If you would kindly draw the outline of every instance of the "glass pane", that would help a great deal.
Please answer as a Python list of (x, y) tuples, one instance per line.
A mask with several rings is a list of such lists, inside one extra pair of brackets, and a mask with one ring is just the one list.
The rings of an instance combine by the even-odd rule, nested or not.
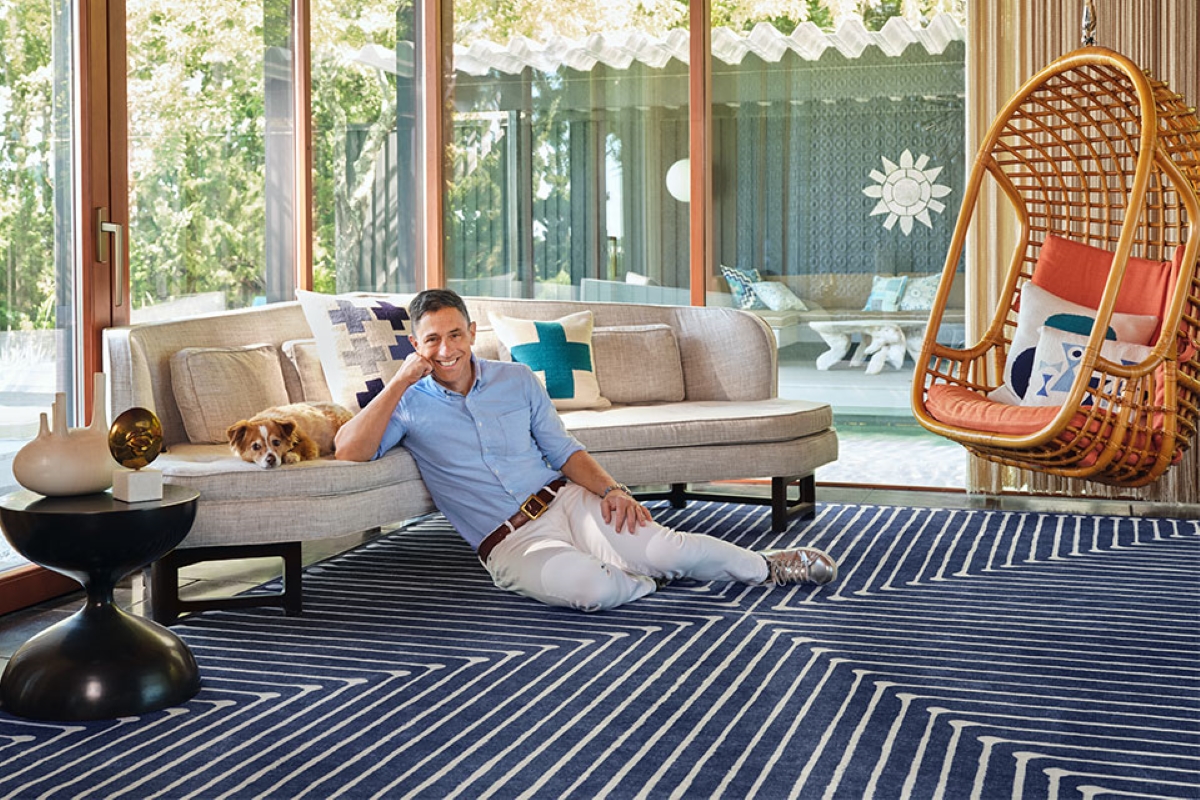
[(157, 0), (131, 0), (127, 3), (131, 316), (134, 322), (158, 318), (173, 318), (293, 298), (294, 289), (292, 68), (290, 3), (285, 0), (194, 4)]
[(417, 268), (421, 172), (416, 150), (417, 118), (413, 33), (417, 26), (416, 11), (410, 0), (398, 4), (393, 0), (340, 3), (312, 0), (312, 104), (314, 135), (314, 213), (316, 226), (313, 251), (315, 289), (319, 291), (416, 291), (423, 270)]
[(676, 198), (668, 192), (667, 175), (672, 165), (688, 157), (686, 3), (652, 9), (638, 4), (596, 4), (594, 14), (514, 15), (485, 0), (455, 3), (454, 113), (451, 140), (453, 170), (446, 211), (448, 286), (464, 294), (689, 304), (688, 208), (685, 193)]
[[(713, 276), (710, 288), (767, 319), (780, 345), (780, 394), (832, 404), (841, 442), (839, 462), (817, 472), (818, 481), (915, 486), (964, 486), (966, 458), (960, 447), (919, 429), (909, 408), (913, 358), (919, 351), (961, 200), (965, 170), (965, 3), (918, 2), (809, 4), (807, 19), (765, 18), (713, 4), (713, 164), (715, 264), (728, 268)], [(931, 335), (959, 343), (965, 338), (961, 292), (945, 325)]]
[[(75, 419), (74, 348), (76, 321), (73, 183), (71, 174), (74, 122), (71, 5), (66, 2), (20, 0), (6, 4), (0, 19), (0, 209), (0, 256), (3, 260), (0, 300), (0, 495), (18, 489), (11, 467), (14, 454), (38, 433), (40, 414), (49, 413), (57, 391), (67, 393), (68, 419)], [(0, 536), (0, 571), (24, 563)]]

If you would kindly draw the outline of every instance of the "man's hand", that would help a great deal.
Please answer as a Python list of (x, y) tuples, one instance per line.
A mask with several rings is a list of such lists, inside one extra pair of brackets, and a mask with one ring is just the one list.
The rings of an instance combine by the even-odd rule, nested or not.
[(402, 382), (407, 386), (415, 385), (420, 379), (432, 373), (433, 365), (431, 361), (418, 353), (414, 352), (407, 356), (394, 378)]
[(619, 490), (612, 490), (602, 500), (601, 504), (603, 517), (606, 523), (613, 524), (618, 533), (622, 532), (623, 527), (630, 533), (634, 533), (637, 527), (651, 521), (652, 516), (648, 510), (632, 497), (623, 491)]

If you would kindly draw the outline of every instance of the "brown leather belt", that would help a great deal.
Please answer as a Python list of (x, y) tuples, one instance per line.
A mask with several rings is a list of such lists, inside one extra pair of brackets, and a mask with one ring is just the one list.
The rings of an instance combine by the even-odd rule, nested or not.
[(485, 565), (492, 550), (503, 541), (506, 537), (529, 521), (536, 519), (546, 510), (557, 494), (569, 481), (559, 477), (525, 500), (517, 512), (485, 538), (476, 552), (479, 558)]

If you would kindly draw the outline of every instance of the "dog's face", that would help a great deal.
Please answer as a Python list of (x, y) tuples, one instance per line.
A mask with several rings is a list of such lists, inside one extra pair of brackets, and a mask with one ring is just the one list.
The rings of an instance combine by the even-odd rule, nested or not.
[(265, 468), (273, 468), (285, 463), (285, 457), (295, 445), (295, 422), (280, 420), (261, 420), (256, 422), (242, 421), (232, 426), (227, 430), (232, 451), (244, 460)]

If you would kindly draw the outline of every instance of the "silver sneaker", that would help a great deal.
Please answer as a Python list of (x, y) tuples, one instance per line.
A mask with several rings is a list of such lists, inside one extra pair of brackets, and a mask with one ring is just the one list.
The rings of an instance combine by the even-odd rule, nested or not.
[(805, 584), (825, 585), (833, 581), (837, 578), (837, 563), (833, 558), (823, 551), (813, 548), (796, 548), (792, 549), (759, 551), (768, 564), (768, 577), (765, 583), (774, 585)]

